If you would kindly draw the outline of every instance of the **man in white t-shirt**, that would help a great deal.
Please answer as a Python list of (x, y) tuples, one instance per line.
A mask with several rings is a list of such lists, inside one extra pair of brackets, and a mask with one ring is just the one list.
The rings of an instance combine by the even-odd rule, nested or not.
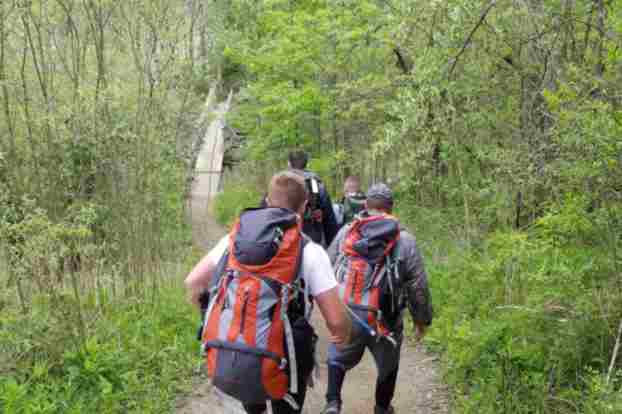
[[(339, 347), (349, 342), (351, 330), (351, 321), (344, 305), (338, 295), (338, 287), (328, 255), (319, 245), (309, 240), (303, 247), (300, 274), (310, 294), (319, 308), (331, 335), (330, 340)], [(298, 377), (299, 381), (298, 393), (292, 396), (299, 407), (297, 410), (284, 401), (272, 401), (273, 413), (301, 413), (306, 391), (306, 386), (313, 367), (313, 351), (316, 336), (311, 326), (306, 319), (302, 318), (294, 323), (294, 346), (299, 373)], [(271, 180), (267, 200), (268, 207), (289, 209), (300, 217), (304, 214), (307, 200), (307, 195), (304, 179), (290, 170), (276, 174)], [(227, 251), (229, 244), (228, 234), (199, 262), (187, 277), (185, 283), (190, 295), (190, 301), (200, 307), (200, 296), (206, 290), (221, 258)], [(244, 406), (246, 411), (252, 414), (265, 412), (266, 404)]]

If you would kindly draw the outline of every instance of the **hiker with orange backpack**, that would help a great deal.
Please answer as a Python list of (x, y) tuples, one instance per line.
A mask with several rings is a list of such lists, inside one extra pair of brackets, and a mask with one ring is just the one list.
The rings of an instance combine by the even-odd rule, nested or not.
[(342, 228), (328, 250), (340, 287), (340, 295), (353, 319), (352, 343), (340, 348), (330, 345), (328, 359), (328, 384), (324, 414), (340, 414), (342, 405), (341, 392), (346, 372), (359, 363), (366, 349), (370, 350), (375, 360), (378, 372), (375, 394), (376, 401), (375, 414), (391, 414), (395, 412), (391, 405), (397, 378), (403, 334), (403, 310), (408, 308), (414, 321), (417, 339), (421, 339), (432, 320), (432, 308), (425, 269), (413, 235), (401, 228), (399, 221), (392, 215), (393, 201), (392, 191), (383, 183), (372, 185), (367, 194), (364, 211), (357, 216), (352, 223)]
[[(191, 301), (198, 306), (202, 300), (207, 303), (201, 337), (209, 374), (215, 387), (240, 401), (248, 413), (298, 413), (302, 411), (308, 382), (314, 365), (314, 350), (317, 337), (309, 322), (312, 303), (317, 304), (331, 334), (330, 341), (339, 348), (350, 341), (351, 321), (343, 302), (339, 299), (337, 283), (327, 254), (322, 247), (308, 239), (302, 232), (302, 217), (307, 201), (304, 178), (290, 170), (273, 175), (268, 191), (266, 208), (249, 209), (242, 212), (232, 230), (191, 272), (186, 279)], [(209, 292), (209, 298), (205, 299), (204, 291)]]

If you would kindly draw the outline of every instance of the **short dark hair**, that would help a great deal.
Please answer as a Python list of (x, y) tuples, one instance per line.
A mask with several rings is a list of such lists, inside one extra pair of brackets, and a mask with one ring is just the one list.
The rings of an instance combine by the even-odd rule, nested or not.
[(307, 164), (309, 158), (307, 153), (302, 150), (295, 150), (290, 152), (288, 157), (289, 163), (291, 168), (304, 170), (306, 168)]
[(284, 171), (274, 175), (271, 180), (269, 187), (267, 200), (269, 207), (274, 207), (287, 208), (294, 211), (298, 211), (307, 198), (306, 188), (304, 180), (300, 175), (292, 171)]

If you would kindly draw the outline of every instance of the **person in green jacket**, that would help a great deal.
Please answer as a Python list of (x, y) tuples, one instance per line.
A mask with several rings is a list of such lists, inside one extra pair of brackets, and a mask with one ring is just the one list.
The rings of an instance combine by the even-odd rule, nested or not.
[(343, 210), (343, 225), (350, 223), (354, 218), (357, 215), (364, 210), (365, 206), (366, 195), (361, 188), (361, 183), (359, 177), (355, 176), (349, 176), (344, 183), (344, 196), (342, 200)]

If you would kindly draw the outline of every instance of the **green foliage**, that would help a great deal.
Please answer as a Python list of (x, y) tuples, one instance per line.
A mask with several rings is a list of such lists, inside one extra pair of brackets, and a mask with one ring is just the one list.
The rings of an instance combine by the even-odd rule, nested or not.
[(214, 201), (214, 211), (217, 221), (224, 226), (230, 227), (245, 208), (258, 207), (265, 192), (260, 191), (258, 187), (252, 186), (247, 183), (238, 182), (227, 186), (225, 191), (219, 194)]
[[(608, 366), (615, 339), (615, 328), (622, 317), (622, 298), (615, 293), (619, 288), (617, 266), (606, 249), (608, 242), (594, 238), (604, 230), (576, 213), (576, 200), (570, 198), (565, 209), (549, 211), (529, 232), (497, 232), (490, 235), (478, 249), (469, 251), (454, 248), (445, 256), (430, 263), (429, 270), (437, 317), (431, 333), (431, 343), (439, 344), (445, 353), (447, 378), (455, 388), (455, 404), (458, 412), (540, 412), (544, 413), (597, 412), (614, 412), (619, 403), (613, 391), (622, 385), (616, 377), (606, 388), (601, 380)], [(424, 245), (433, 255), (438, 244)]]
[(168, 412), (177, 393), (189, 383), (197, 345), (192, 334), (196, 328), (196, 321), (189, 305), (183, 303), (183, 292), (178, 288), (166, 287), (152, 302), (144, 300), (110, 304), (103, 309), (96, 309), (94, 303), (85, 308), (85, 312), (92, 313), (92, 333), (83, 345), (77, 345), (61, 330), (73, 328), (70, 321), (63, 322), (48, 313), (50, 309), (64, 304), (40, 300), (33, 310), (33, 318), (5, 310), (0, 317), (0, 348), (2, 352), (0, 375), (0, 411), (8, 413), (50, 413), (115, 412), (156, 413)]
[[(188, 110), (203, 99), (194, 92), (195, 77), (200, 76), (194, 60), (187, 61), (188, 51), (179, 39), (181, 35), (197, 36), (199, 11), (185, 8), (184, 2), (153, 1), (147, 4), (141, 1), (86, 3), (78, 7), (65, 2), (37, 2), (26, 8), (10, 1), (0, 7), (0, 119), (0, 224), (15, 224), (33, 210), (25, 204), (31, 201), (53, 225), (63, 225), (72, 213), (90, 204), (99, 213), (98, 223), (91, 225), (92, 242), (102, 249), (101, 254), (114, 261), (147, 262), (157, 255), (176, 254), (177, 246), (188, 240), (188, 231), (184, 226), (183, 199), (192, 134), (186, 134), (185, 128), (194, 128), (195, 113)], [(15, 244), (15, 240), (1, 239), (0, 244)]]
[(180, 289), (170, 287), (171, 275), (161, 271), (183, 261), (190, 240), (185, 211), (186, 184), (190, 170), (199, 108), (204, 99), (199, 85), (208, 83), (207, 52), (198, 49), (206, 42), (205, 14), (198, 2), (172, 1), (37, 1), (0, 3), (0, 286), (0, 411), (9, 413), (168, 412), (175, 393), (189, 378), (195, 325), (189, 306), (183, 305)]
[[(394, 87), (385, 75), (396, 72), (396, 68), (380, 63), (392, 53), (383, 7), (372, 1), (352, 2), (307, 1), (294, 4), (279, 2), (260, 2), (247, 22), (244, 14), (238, 18), (247, 24), (234, 31), (239, 40), (229, 45), (224, 52), (228, 58), (245, 69), (246, 81), (240, 92), (239, 104), (233, 120), (234, 124), (248, 136), (247, 154), (249, 158), (278, 160), (283, 157), (282, 148), (302, 146), (319, 155), (332, 151), (346, 155), (353, 168), (366, 166), (365, 162), (355, 155), (362, 154), (357, 144), (365, 141), (365, 146), (382, 131), (384, 99)], [(348, 174), (347, 168), (333, 171), (342, 177)], [(233, 1), (234, 8), (246, 2)]]
[(588, 392), (587, 393), (588, 398), (583, 407), (585, 414), (610, 414), (622, 411), (622, 393), (620, 393), (620, 388), (616, 389), (616, 385), (622, 383), (622, 379), (618, 377), (613, 382), (608, 384), (600, 373), (593, 371), (589, 371), (584, 380)]
[[(610, 362), (622, 307), (620, 276), (622, 265), (622, 115), (620, 110), (622, 6), (619, 1), (357, 0), (222, 0), (206, 2), (129, 0), (122, 2), (0, 2), (0, 268), (8, 289), (0, 293), (3, 343), (0, 402), (8, 412), (163, 411), (173, 377), (165, 350), (163, 360), (144, 358), (142, 323), (161, 320), (158, 312), (126, 320), (112, 306), (120, 296), (129, 302), (118, 307), (134, 317), (146, 298), (156, 298), (160, 279), (150, 271), (167, 259), (178, 261), (189, 241), (183, 206), (196, 113), (211, 80), (220, 82), (220, 92), (237, 91), (232, 123), (246, 139), (240, 149), (246, 161), (214, 204), (218, 220), (229, 225), (242, 208), (258, 205), (268, 176), (284, 166), (287, 149), (301, 146), (313, 154), (311, 166), (335, 193), (346, 175), (359, 174), (365, 183), (390, 180), (397, 192), (399, 216), (413, 228), (426, 252), (438, 318), (430, 341), (442, 349), (458, 412), (556, 413), (620, 411), (620, 359)], [(157, 322), (164, 335), (152, 344), (158, 348), (175, 337)], [(35, 326), (46, 335), (36, 336), (24, 326)], [(133, 332), (117, 338), (113, 327)]]

